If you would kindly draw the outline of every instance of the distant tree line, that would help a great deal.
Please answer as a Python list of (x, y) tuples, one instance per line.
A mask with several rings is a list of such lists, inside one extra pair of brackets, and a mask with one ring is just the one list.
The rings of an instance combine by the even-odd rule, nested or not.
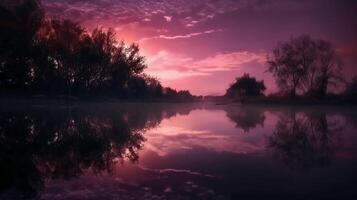
[(147, 67), (144, 57), (139, 54), (139, 48), (137, 44), (128, 45), (116, 40), (114, 31), (110, 29), (106, 31), (101, 28), (96, 28), (90, 33), (76, 22), (66, 19), (47, 18), (39, 0), (25, 0), (20, 4), (0, 3), (0, 91), (4, 93), (36, 94), (86, 96), (101, 95), (126, 98), (154, 98), (189, 99), (195, 98), (187, 91), (179, 91), (169, 88), (164, 88), (158, 80), (145, 74), (144, 71)]
[[(343, 63), (330, 42), (323, 40), (316, 40), (307, 35), (303, 35), (299, 37), (293, 38), (287, 41), (279, 43), (267, 57), (268, 72), (272, 73), (275, 79), (280, 92), (280, 96), (289, 97), (293, 98), (299, 96), (317, 99), (324, 99), (327, 97), (329, 88), (345, 87), (345, 92), (341, 95), (352, 99), (357, 97), (357, 77), (353, 78), (351, 82), (346, 82), (342, 74)], [(225, 96), (232, 98), (237, 97), (255, 97), (264, 95), (265, 86), (263, 81), (258, 81), (253, 77), (245, 73), (242, 77), (238, 77), (235, 82), (227, 90)]]

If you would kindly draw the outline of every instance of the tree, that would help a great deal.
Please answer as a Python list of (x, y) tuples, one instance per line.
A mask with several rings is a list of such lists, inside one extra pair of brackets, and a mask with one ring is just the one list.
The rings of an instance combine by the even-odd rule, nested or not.
[(122, 42), (118, 44), (118, 47), (114, 48), (111, 64), (111, 76), (110, 78), (112, 89), (119, 93), (123, 92), (129, 81), (131, 77), (141, 74), (146, 67), (147, 67), (145, 63), (145, 58), (139, 54), (139, 47), (137, 44), (133, 44), (128, 47)]
[(149, 95), (156, 97), (163, 97), (163, 88), (160, 82), (157, 78), (151, 77), (147, 75), (145, 75), (144, 78), (146, 81), (148, 92)]
[(357, 97), (357, 77), (354, 77), (351, 82), (347, 85), (345, 92), (346, 95), (352, 97)]
[(183, 99), (193, 97), (186, 91), (178, 92), (174, 90), (170, 91), (168, 95), (164, 95), (164, 90), (160, 82), (156, 79), (146, 75), (144, 71), (147, 66), (144, 57), (140, 55), (140, 47), (136, 44), (128, 45), (116, 39), (115, 32), (111, 29), (105, 31), (101, 28), (95, 29), (90, 33), (78, 23), (67, 19), (51, 18), (44, 18), (44, 14), (39, 0), (23, 0), (15, 1), (5, 0), (0, 2), (0, 91), (15, 92), (19, 94), (37, 94), (87, 96), (92, 95), (107, 95), (117, 97), (153, 98), (166, 96), (175, 99)]
[(330, 85), (335, 86), (339, 83), (343, 82), (343, 78), (341, 73), (342, 69), (342, 62), (340, 58), (333, 47), (329, 42), (323, 40), (315, 41), (316, 49), (316, 56), (314, 66), (310, 68), (308, 72), (309, 76), (309, 82), (310, 84), (308, 89), (308, 93), (316, 97), (321, 98), (325, 97), (327, 93), (328, 86)]
[(21, 90), (28, 89), (32, 84), (34, 76), (34, 69), (36, 65), (35, 61), (35, 56), (33, 55), (35, 36), (42, 23), (44, 15), (41, 5), (38, 0), (25, 0), (20, 4), (15, 4), (9, 1), (0, 2), (0, 89)]
[(51, 74), (45, 74), (48, 73), (53, 73), (54, 70), (58, 77), (58, 80), (54, 77), (49, 77), (47, 84), (53, 84), (60, 88), (52, 88), (60, 91), (65, 90), (70, 92), (73, 87), (76, 83), (78, 77), (81, 61), (79, 58), (83, 40), (86, 36), (85, 31), (80, 25), (70, 20), (50, 19), (44, 23), (44, 26), (39, 30), (38, 37), (39, 41), (46, 49), (48, 60), (50, 60), (49, 67), (41, 66), (41, 69), (38, 70), (44, 72), (40, 73), (45, 77)]
[(268, 56), (268, 71), (272, 73), (276, 80), (277, 84), (281, 90), (285, 93), (289, 93), (292, 97), (296, 96), (298, 89), (303, 89), (303, 81), (307, 79), (308, 69), (312, 67), (314, 62), (315, 54), (315, 50), (314, 43), (309, 36), (302, 36), (297, 38), (292, 38), (288, 41), (283, 43), (279, 43), (270, 56)]
[(172, 99), (177, 97), (177, 92), (176, 90), (169, 87), (165, 87), (167, 88), (164, 88), (163, 93), (165, 97), (170, 98)]
[(245, 107), (229, 108), (226, 111), (226, 116), (233, 122), (234, 122), (236, 127), (241, 129), (246, 133), (247, 133), (254, 129), (259, 125), (259, 126), (264, 127), (264, 123), (266, 118), (264, 111), (262, 109), (254, 107), (244, 106)]
[(343, 78), (340, 74), (342, 66), (339, 58), (331, 44), (329, 42), (322, 40), (313, 40), (309, 35), (304, 35), (296, 38), (291, 38), (288, 42), (279, 43), (272, 53), (268, 57), (267, 61), (268, 65), (268, 71), (272, 73), (276, 80), (278, 86), (283, 93), (288, 93), (291, 97), (295, 97), (298, 93), (307, 94), (318, 97), (325, 97), (329, 85), (335, 85)]
[(268, 137), (268, 147), (272, 149), (276, 157), (280, 159), (293, 169), (303, 170), (307, 170), (317, 166), (324, 166), (329, 164), (333, 150), (332, 137), (342, 128), (340, 125), (330, 126), (328, 124), (326, 114), (325, 112), (319, 112), (305, 113), (307, 112), (298, 113), (293, 110), (290, 114), (282, 116), (277, 123), (272, 135)]
[[(48, 49), (45, 57), (50, 58), (49, 66), (40, 68), (38, 73), (45, 77), (50, 77), (49, 83), (53, 80), (57, 81), (48, 85), (55, 85), (59, 91), (68, 90), (75, 94), (111, 90), (118, 94), (123, 95), (128, 88), (129, 80), (133, 79), (131, 83), (141, 81), (136, 78), (143, 72), (146, 67), (144, 57), (140, 56), (138, 45), (134, 44), (128, 46), (123, 42), (118, 42), (112, 29), (105, 31), (99, 28), (95, 29), (91, 34), (88, 34), (85, 29), (78, 24), (70, 20), (52, 19), (47, 21), (38, 33), (39, 40), (43, 47)], [(60, 79), (55, 79), (51, 74), (56, 74)], [(142, 80), (143, 84), (145, 84), (145, 80)]]
[(231, 84), (229, 88), (227, 89), (226, 94), (227, 97), (232, 98), (238, 96), (244, 97), (255, 96), (261, 96), (265, 90), (266, 88), (264, 82), (265, 81), (257, 81), (256, 78), (252, 77), (248, 74), (245, 74), (241, 77), (236, 78), (236, 79), (235, 83)]

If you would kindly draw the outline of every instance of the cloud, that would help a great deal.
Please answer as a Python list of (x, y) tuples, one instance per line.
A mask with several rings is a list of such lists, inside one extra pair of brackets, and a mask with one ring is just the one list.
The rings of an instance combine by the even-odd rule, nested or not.
[(167, 22), (171, 22), (172, 18), (172, 16), (163, 16), (164, 18)]
[(222, 31), (224, 30), (220, 29), (212, 29), (210, 30), (206, 30), (206, 31), (190, 33), (183, 35), (171, 35), (173, 36), (165, 35), (161, 35), (150, 37), (143, 38), (138, 41), (139, 43), (142, 42), (149, 40), (158, 39), (172, 40), (177, 39), (185, 39), (194, 37), (206, 34), (209, 34)]
[(167, 51), (161, 51), (154, 55), (147, 56), (147, 62), (149, 67), (147, 71), (150, 74), (157, 77), (162, 80), (172, 80), (179, 79), (187, 77), (196, 76), (207, 76), (217, 72), (236, 70), (243, 68), (247, 64), (254, 63), (257, 65), (262, 65), (265, 61), (266, 57), (266, 53), (262, 52), (250, 52), (246, 51), (225, 53), (226, 54), (219, 54), (201, 59), (197, 60), (187, 56), (171, 53)]
[(192, 58), (170, 53), (166, 51), (161, 51), (156, 54), (151, 56), (147, 56), (147, 62), (148, 66), (147, 73), (160, 79), (161, 80), (173, 80), (191, 76), (202, 76), (209, 75), (208, 73), (200, 72), (196, 70), (190, 69), (186, 66), (193, 62)]
[(184, 26), (188, 27), (192, 27), (196, 25), (196, 24), (200, 22), (196, 20), (193, 20), (191, 21), (185, 24), (187, 25)]
[[(72, 19), (80, 23), (90, 31), (98, 26), (104, 28), (113, 27), (118, 32), (117, 38), (128, 42), (140, 42), (141, 50), (155, 55), (147, 55), (148, 60), (155, 58), (154, 64), (149, 64), (149, 71), (163, 79), (179, 79), (177, 86), (185, 85), (185, 90), (200, 86), (192, 86), (181, 82), (181, 78), (201, 76), (196, 83), (204, 88), (209, 82), (205, 85), (201, 84), (202, 80), (209, 80), (215, 85), (222, 85), (225, 79), (233, 79), (229, 73), (234, 72), (251, 70), (257, 66), (256, 72), (263, 73), (262, 64), (265, 58), (264, 52), (260, 52), (259, 49), (271, 49), (279, 41), (284, 41), (292, 35), (309, 34), (317, 38), (328, 39), (339, 48), (347, 44), (355, 44), (351, 39), (355, 38), (356, 30), (351, 22), (356, 12), (356, 5), (349, 1), (342, 1), (334, 0), (328, 3), (322, 0), (310, 1), (284, 0), (169, 0), (160, 1), (151, 0), (41, 0), (48, 16), (56, 16)], [(355, 59), (356, 51), (348, 51), (342, 50), (346, 74), (351, 76), (356, 74)], [(217, 82), (212, 81), (213, 75), (224, 76)], [(265, 74), (261, 76), (267, 81), (274, 79)], [(166, 50), (165, 56), (161, 50)], [(300, 18), (303, 12), (305, 17)], [(223, 28), (224, 32), (218, 34)]]
[(265, 62), (266, 58), (266, 53), (262, 52), (257, 52), (259, 53), (253, 52), (243, 51), (241, 52), (234, 52), (222, 54), (218, 54), (214, 56), (208, 57), (195, 63), (194, 62), (194, 66), (204, 72), (220, 71), (224, 71), (231, 70), (234, 68), (237, 68), (245, 64), (251, 63), (254, 62), (259, 64), (263, 64)]
[[(171, 22), (173, 18), (177, 19), (178, 24), (185, 27), (189, 22), (185, 20), (186, 17), (190, 17), (192, 21), (200, 22), (213, 19), (216, 14), (221, 13), (228, 12), (239, 8), (246, 4), (242, 1), (222, 0), (224, 1), (198, 0), (193, 1), (181, 0), (170, 0), (166, 1), (148, 0), (119, 0), (121, 1), (113, 0), (42, 0), (44, 6), (49, 16), (58, 16), (66, 18), (70, 18), (80, 22), (88, 26), (94, 26), (97, 24), (111, 25), (118, 24), (122, 25), (136, 21), (158, 23), (160, 23), (159, 19), (163, 19), (167, 22)], [(155, 18), (155, 16), (160, 16), (159, 18)]]
[(158, 54), (152, 55), (147, 57), (147, 62), (150, 67), (150, 64), (153, 68), (158, 69), (165, 69), (159, 67), (167, 67), (178, 65), (182, 66), (193, 61), (193, 59), (189, 57), (186, 57), (181, 55), (173, 54), (163, 50), (157, 53)]
[(176, 80), (188, 77), (197, 76), (205, 76), (210, 75), (207, 73), (190, 70), (184, 71), (166, 69), (167, 70), (153, 71), (149, 71), (148, 69), (148, 73), (152, 76), (156, 77), (160, 80), (167, 80), (165, 81), (172, 80)]
[[(225, 112), (219, 111), (210, 112), (199, 110), (195, 110), (190, 113), (190, 116), (184, 115), (186, 116), (179, 115), (169, 119), (163, 120), (159, 126), (153, 129), (148, 130), (145, 134), (147, 139), (146, 148), (156, 153), (160, 156), (165, 156), (170, 155), (178, 151), (185, 151), (194, 149), (198, 147), (218, 152), (229, 152), (238, 154), (243, 153), (251, 153), (261, 151), (264, 147), (264, 142), (260, 139), (258, 130), (253, 130), (248, 134), (237, 134), (239, 130), (236, 129), (234, 124), (228, 119)], [(193, 124), (189, 123), (201, 118), (205, 119), (203, 123)], [(218, 126), (215, 124), (225, 124), (224, 129), (221, 128), (224, 126)], [(206, 128), (210, 126), (210, 130)]]

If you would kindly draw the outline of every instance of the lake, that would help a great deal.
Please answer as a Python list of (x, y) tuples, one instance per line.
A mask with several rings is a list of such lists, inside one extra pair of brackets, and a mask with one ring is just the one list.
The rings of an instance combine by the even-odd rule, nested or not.
[(195, 104), (131, 103), (116, 104), (112, 103), (88, 103), (76, 105), (30, 105), (12, 106), (0, 105), (0, 199), (145, 199), (357, 199), (357, 109), (353, 107), (237, 105), (217, 105), (206, 103)]

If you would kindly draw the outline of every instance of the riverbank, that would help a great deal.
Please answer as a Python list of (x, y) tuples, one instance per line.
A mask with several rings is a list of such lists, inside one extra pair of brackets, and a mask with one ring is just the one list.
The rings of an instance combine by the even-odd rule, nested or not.
[(187, 103), (202, 102), (202, 98), (196, 97), (186, 99), (180, 98), (121, 98), (101, 96), (83, 96), (79, 97), (67, 95), (22, 95), (0, 95), (0, 102), (2, 105), (15, 104), (60, 104), (58, 105), (67, 104), (73, 104), (85, 102), (93, 103), (98, 102), (98, 103), (102, 102), (109, 103), (124, 103), (129, 102), (136, 103)]
[(350, 97), (341, 95), (341, 96), (337, 95), (331, 96), (321, 99), (311, 98), (298, 96), (294, 98), (289, 97), (273, 96), (250, 97), (248, 97), (241, 99), (236, 98), (234, 99), (227, 98), (222, 96), (212, 97), (206, 100), (214, 102), (218, 105), (237, 104), (251, 104), (274, 105), (325, 105), (342, 106), (357, 105), (357, 98)]
[(351, 106), (357, 105), (357, 98), (355, 98), (344, 96), (329, 96), (323, 99), (309, 98), (300, 96), (293, 98), (288, 97), (272, 96), (251, 97), (242, 99), (231, 99), (223, 96), (219, 96), (183, 98), (121, 98), (101, 96), (83, 96), (79, 97), (67, 95), (17, 95), (0, 95), (0, 102), (2, 105), (15, 104), (55, 104), (61, 105), (64, 104), (72, 104), (89, 102), (90, 103), (161, 103), (186, 103), (209, 102), (218, 105), (228, 105), (232, 104), (251, 105), (313, 105)]

